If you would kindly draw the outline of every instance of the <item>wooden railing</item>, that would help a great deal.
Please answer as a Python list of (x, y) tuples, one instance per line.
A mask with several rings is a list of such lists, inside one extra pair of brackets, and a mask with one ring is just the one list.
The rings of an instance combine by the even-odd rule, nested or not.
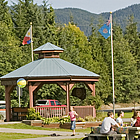
[[(41, 107), (37, 106), (39, 107), (34, 107), (37, 113), (38, 112), (39, 112), (41, 116), (46, 118), (57, 117), (61, 117), (65, 115), (67, 115), (67, 111), (66, 113), (67, 107)], [(86, 116), (90, 116), (89, 115), (94, 117), (95, 119), (96, 115), (96, 111), (94, 107), (95, 106), (73, 106), (75, 111), (78, 113), (79, 117), (85, 118)]]
[(84, 118), (87, 116), (89, 116), (89, 115), (95, 118), (96, 116), (96, 111), (94, 106), (73, 106), (75, 111), (77, 112), (79, 117)]
[(36, 106), (38, 107), (34, 107), (37, 113), (38, 111), (42, 117), (48, 118), (57, 117), (61, 117), (65, 115), (66, 115), (66, 107), (42, 107)]

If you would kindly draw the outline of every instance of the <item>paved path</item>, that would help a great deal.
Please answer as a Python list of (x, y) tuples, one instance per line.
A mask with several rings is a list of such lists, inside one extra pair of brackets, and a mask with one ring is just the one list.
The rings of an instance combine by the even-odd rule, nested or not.
[(18, 129), (4, 128), (0, 128), (0, 132), (16, 133), (32, 134), (33, 134), (48, 135), (46, 136), (54, 134), (58, 135), (56, 136), (43, 137), (37, 138), (21, 139), (19, 140), (43, 140), (41, 139), (46, 140), (54, 140), (52, 139), (56, 140), (54, 139), (60, 140), (75, 138), (81, 138), (81, 139), (86, 136), (84, 135), (86, 134), (82, 133), (76, 132), (76, 135), (75, 136), (71, 136), (72, 132), (56, 131), (41, 130), (25, 129)]

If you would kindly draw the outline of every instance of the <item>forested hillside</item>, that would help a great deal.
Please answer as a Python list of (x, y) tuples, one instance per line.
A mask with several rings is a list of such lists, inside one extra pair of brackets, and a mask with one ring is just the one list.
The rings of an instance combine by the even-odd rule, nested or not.
[[(105, 23), (109, 17), (109, 13), (105, 13), (97, 14), (91, 13), (87, 11), (75, 8), (67, 8), (63, 9), (55, 9), (55, 13), (56, 17), (55, 19), (57, 23), (62, 23), (62, 24), (70, 22), (72, 16), (73, 18), (74, 23), (76, 23), (78, 27), (80, 27), (81, 30), (84, 31), (85, 35), (87, 36), (91, 34), (91, 28), (92, 27), (88, 26), (92, 24), (95, 25), (93, 26), (98, 28), (97, 25), (99, 24), (99, 20), (102, 19)], [(134, 16), (134, 22), (137, 22), (138, 31), (140, 31), (140, 4), (137, 4), (130, 6), (126, 8), (118, 10), (118, 11), (113, 12), (113, 23), (116, 24), (120, 25), (123, 30), (124, 31), (128, 21), (129, 16), (132, 15)]]
[[(5, 0), (0, 0), (0, 27), (1, 28), (0, 35), (0, 77), (18, 68), (31, 62), (31, 48), (30, 44), (22, 46), (22, 42), (24, 37), (30, 27), (30, 22), (32, 22), (33, 28), (33, 43), (34, 49), (48, 42), (58, 46), (64, 49), (64, 51), (60, 56), (60, 58), (84, 68), (100, 75), (100, 80), (96, 83), (96, 96), (92, 97), (90, 90), (85, 85), (84, 83), (77, 83), (75, 87), (85, 87), (86, 89), (86, 99), (82, 100), (79, 99), (70, 95), (70, 101), (71, 105), (95, 105), (96, 108), (99, 108), (101, 104), (107, 104), (112, 103), (112, 76), (111, 45), (110, 36), (107, 40), (97, 31), (105, 22), (109, 18), (109, 13), (104, 13), (99, 15), (90, 13), (89, 12), (77, 9), (54, 10), (45, 0), (42, 6), (35, 5), (32, 0), (19, 0), (18, 4), (14, 4), (9, 8)], [(139, 102), (140, 92), (140, 33), (137, 29), (139, 25), (135, 21), (139, 22), (139, 15), (135, 13), (140, 5), (135, 5), (133, 6), (122, 10), (116, 11), (113, 15), (113, 37), (114, 59), (115, 99), (117, 103)], [(37, 93), (37, 99), (58, 99), (62, 104), (66, 104), (66, 93), (57, 85), (48, 84), (43, 86)], [(21, 106), (28, 106), (29, 100), (29, 94), (25, 87), (23, 90), (23, 95), (21, 98)], [(18, 98), (16, 88), (11, 95), (11, 102), (12, 106), (18, 106)], [(4, 100), (5, 96), (5, 87), (0, 85), (0, 100)], [(34, 60), (39, 58), (34, 54)], [(130, 16), (133, 10), (134, 16)], [(55, 21), (55, 15), (57, 15), (57, 19)], [(123, 21), (128, 18), (127, 22)], [(78, 23), (81, 28), (77, 27)], [(80, 29), (83, 28), (84, 32)]]

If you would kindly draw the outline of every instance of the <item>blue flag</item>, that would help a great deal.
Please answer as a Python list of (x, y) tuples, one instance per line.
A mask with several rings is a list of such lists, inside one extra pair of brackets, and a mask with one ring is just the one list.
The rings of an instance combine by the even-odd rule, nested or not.
[(111, 25), (110, 20), (108, 20), (107, 23), (102, 26), (99, 30), (99, 31), (104, 38), (107, 39), (111, 34), (111, 27), (110, 23)]

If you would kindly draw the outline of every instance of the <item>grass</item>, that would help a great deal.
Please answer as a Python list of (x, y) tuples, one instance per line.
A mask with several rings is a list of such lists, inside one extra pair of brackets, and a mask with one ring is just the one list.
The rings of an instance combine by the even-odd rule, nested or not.
[[(6, 128), (21, 129), (27, 129), (42, 130), (57, 131), (64, 131), (71, 132), (71, 130), (69, 129), (55, 128), (49, 128), (39, 127), (27, 125), (23, 123), (17, 123), (13, 124), (2, 124), (1, 123), (0, 128)], [(76, 132), (89, 133), (90, 132), (90, 128), (85, 128), (87, 129), (76, 129)]]
[[(56, 128), (48, 128), (38, 127), (27, 125), (23, 123), (17, 123), (13, 124), (2, 124), (1, 123), (0, 128), (6, 128), (21, 129), (27, 129), (42, 130), (57, 131), (65, 131), (70, 132), (72, 131), (68, 129)], [(21, 139), (32, 138), (43, 137), (47, 137), (47, 135), (42, 135), (30, 134), (14, 133), (2, 133), (0, 132), (1, 139), (6, 140)], [(90, 128), (85, 128), (87, 129), (76, 129), (76, 132), (86, 133), (90, 133)], [(123, 119), (124, 118), (131, 118), (133, 114), (132, 112), (125, 112), (124, 115)], [(81, 140), (84, 138), (73, 138), (71, 139), (62, 139), (65, 140)], [(115, 118), (117, 118), (117, 112), (115, 115)], [(124, 139), (123, 139), (121, 140), (126, 140)]]
[(73, 139), (61, 139), (64, 140), (83, 140), (83, 138), (75, 138)]
[[(133, 112), (125, 112), (124, 115), (123, 119), (124, 118), (131, 118), (133, 116)], [(118, 117), (116, 112), (115, 117), (116, 119)]]
[[(0, 128), (6, 128), (21, 129), (28, 129), (41, 130), (45, 130), (56, 131), (60, 131), (71, 132), (71, 130), (69, 129), (53, 128), (48, 128), (38, 127), (27, 125), (23, 123), (16, 123), (14, 124), (2, 124), (1, 123)], [(6, 140), (21, 139), (32, 138), (43, 137), (47, 137), (47, 135), (40, 135), (30, 134), (14, 133), (2, 133), (0, 132), (1, 139)], [(86, 133), (90, 133), (91, 128), (90, 130), (90, 128), (85, 128), (87, 129), (76, 129), (76, 132)], [(73, 138), (71, 139), (62, 139), (65, 140), (81, 140), (84, 138)]]
[[(34, 138), (40, 137), (47, 137), (47, 135), (42, 135), (30, 134), (16, 133), (6, 133), (0, 132), (0, 139), (3, 140), (7, 140), (20, 139)], [(43, 139), (44, 138), (42, 138), (42, 139)]]
[[(97, 118), (95, 119), (103, 121), (104, 118), (107, 117), (107, 112), (104, 112), (102, 111), (97, 113)], [(133, 112), (125, 112), (124, 115), (123, 119), (124, 118), (131, 118), (133, 116)], [(119, 117), (118, 116), (118, 113), (115, 113), (115, 118)]]

